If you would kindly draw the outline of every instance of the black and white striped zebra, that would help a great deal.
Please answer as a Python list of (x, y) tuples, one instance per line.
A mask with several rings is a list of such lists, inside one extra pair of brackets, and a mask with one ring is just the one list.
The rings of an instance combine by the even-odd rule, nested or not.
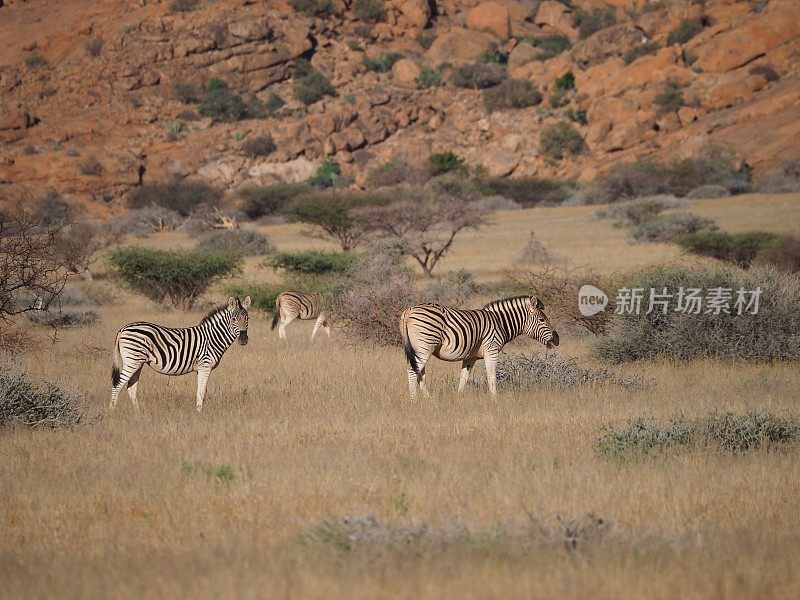
[(212, 311), (196, 326), (187, 328), (172, 328), (146, 322), (134, 322), (123, 327), (116, 336), (112, 373), (112, 394), (110, 406), (113, 410), (117, 402), (119, 393), (127, 384), (129, 396), (134, 406), (138, 411), (137, 387), (142, 368), (146, 363), (157, 372), (173, 376), (197, 371), (197, 411), (202, 410), (209, 375), (219, 364), (224, 353), (237, 339), (241, 345), (247, 344), (249, 319), (248, 310), (251, 301), (249, 296), (242, 301), (231, 296), (227, 304)]
[(509, 342), (524, 333), (550, 348), (559, 344), (559, 337), (543, 311), (544, 306), (540, 299), (529, 296), (521, 296), (494, 301), (477, 310), (466, 310), (454, 309), (434, 304), (417, 305), (405, 310), (400, 318), (400, 328), (405, 352), (408, 363), (408, 382), (412, 399), (416, 396), (418, 383), (425, 395), (429, 396), (426, 380), (425, 367), (431, 355), (446, 361), (463, 361), (458, 391), (462, 392), (470, 372), (477, 360), (484, 358), (489, 388), (492, 395), (496, 395), (496, 366), (500, 351)]
[(289, 290), (282, 293), (277, 297), (275, 313), (271, 325), (273, 331), (279, 322), (279, 338), (286, 341), (286, 326), (295, 319), (306, 320), (316, 319), (311, 336), (312, 342), (320, 327), (324, 327), (326, 332), (330, 337), (330, 327), (323, 309), (324, 299), (322, 295), (317, 293), (307, 293)]

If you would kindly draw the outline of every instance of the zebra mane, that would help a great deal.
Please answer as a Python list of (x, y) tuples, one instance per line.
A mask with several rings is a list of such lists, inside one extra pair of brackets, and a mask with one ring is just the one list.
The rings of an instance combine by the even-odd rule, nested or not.
[(207, 314), (203, 317), (200, 323), (201, 325), (209, 322), (216, 319), (222, 312), (228, 310), (228, 305), (227, 304), (220, 306), (213, 309)]
[(518, 296), (510, 297), (492, 301), (484, 305), (482, 309), (490, 309), (498, 306), (503, 305), (516, 300), (521, 300), (530, 299), (530, 295), (522, 295)]

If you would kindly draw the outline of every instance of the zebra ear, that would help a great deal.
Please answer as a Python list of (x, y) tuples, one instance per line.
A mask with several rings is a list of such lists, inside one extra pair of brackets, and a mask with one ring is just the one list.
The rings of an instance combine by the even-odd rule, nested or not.
[(229, 297), (228, 304), (228, 309), (232, 311), (236, 309), (238, 302), (236, 298), (234, 297)]
[(248, 309), (251, 303), (251, 299), (248, 295), (241, 303), (241, 307), (244, 309)]
[(537, 298), (534, 298), (535, 302), (535, 306), (538, 310), (542, 310), (544, 309), (544, 305), (541, 299)]

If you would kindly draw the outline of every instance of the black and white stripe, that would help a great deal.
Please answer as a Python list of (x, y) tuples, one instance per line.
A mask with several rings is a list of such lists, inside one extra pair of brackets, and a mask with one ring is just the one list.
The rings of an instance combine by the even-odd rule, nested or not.
[(400, 325), (404, 348), (408, 363), (408, 383), (412, 398), (416, 396), (418, 383), (426, 396), (430, 395), (426, 383), (425, 366), (432, 355), (446, 361), (462, 361), (462, 368), (458, 391), (463, 391), (471, 369), (477, 360), (484, 358), (490, 392), (496, 395), (496, 366), (500, 351), (509, 342), (523, 333), (551, 348), (559, 344), (559, 336), (552, 328), (544, 312), (542, 300), (529, 296), (521, 296), (494, 301), (477, 310), (466, 310), (454, 309), (435, 304), (422, 304), (406, 309), (401, 316)]
[(197, 326), (186, 328), (171, 328), (145, 322), (130, 323), (119, 331), (116, 338), (112, 371), (112, 388), (111, 409), (116, 405), (119, 393), (123, 387), (128, 386), (128, 392), (134, 407), (138, 409), (137, 387), (142, 368), (146, 363), (157, 372), (173, 376), (186, 374), (194, 371), (198, 372), (197, 393), (197, 410), (201, 411), (210, 372), (217, 367), (223, 355), (236, 339), (244, 346), (248, 341), (249, 314), (247, 310), (250, 305), (250, 296), (241, 301), (231, 296), (227, 304), (212, 311)]
[(306, 320), (317, 319), (311, 335), (311, 341), (315, 337), (320, 326), (324, 327), (326, 332), (330, 337), (330, 327), (323, 309), (324, 299), (322, 295), (317, 293), (307, 293), (290, 290), (282, 293), (276, 298), (276, 308), (271, 327), (273, 331), (279, 322), (279, 337), (283, 340), (287, 340), (285, 329), (287, 325), (295, 319)]

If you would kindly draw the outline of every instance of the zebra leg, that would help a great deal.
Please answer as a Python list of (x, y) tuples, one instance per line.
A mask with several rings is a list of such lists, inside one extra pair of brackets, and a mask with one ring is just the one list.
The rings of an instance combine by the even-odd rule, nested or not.
[(427, 385), (427, 377), (424, 365), (420, 371), (419, 381), (420, 387), (425, 397), (430, 397), (431, 394)]
[(407, 370), (408, 383), (410, 395), (412, 400), (416, 398), (417, 390), (418, 378), (416, 373), (410, 366)]
[(112, 385), (112, 394), (109, 409), (113, 410), (117, 404), (120, 391), (133, 379), (135, 374), (138, 380), (138, 374), (144, 364), (142, 363), (130, 365), (123, 362), (119, 366), (119, 379)]
[(137, 399), (137, 388), (140, 375), (142, 370), (142, 366), (140, 366), (138, 370), (131, 376), (128, 382), (128, 394), (135, 409), (139, 412), (140, 408)]
[(206, 393), (207, 382), (211, 372), (211, 369), (202, 367), (198, 369), (197, 382), (197, 391), (196, 404), (198, 412), (202, 411), (203, 404)]
[(476, 361), (475, 359), (469, 359), (462, 361), (462, 366), (459, 384), (458, 389), (458, 393), (461, 393), (463, 390), (469, 377), (469, 375)]
[(279, 338), (285, 341), (287, 340), (286, 331), (286, 326), (293, 321), (295, 317), (293, 316), (282, 314), (280, 323), (279, 328)]
[(324, 322), (324, 316), (320, 315), (316, 320), (311, 336), (311, 340), (313, 341), (320, 327)]
[(484, 358), (485, 365), (489, 390), (492, 396), (496, 396), (496, 370), (498, 358), (498, 352), (487, 352)]

